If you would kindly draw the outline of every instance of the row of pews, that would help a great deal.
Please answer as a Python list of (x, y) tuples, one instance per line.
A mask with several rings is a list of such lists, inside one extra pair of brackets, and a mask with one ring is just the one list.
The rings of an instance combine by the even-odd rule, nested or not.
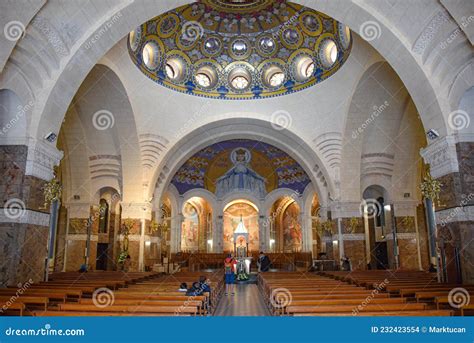
[[(260, 273), (258, 279), (258, 287), (265, 300), (267, 306), (273, 315), (306, 316), (448, 316), (455, 314), (464, 315), (467, 310), (472, 308), (472, 303), (467, 305), (458, 312), (449, 307), (447, 297), (450, 290), (459, 285), (445, 285), (437, 283), (435, 275), (421, 272), (364, 271), (366, 272), (325, 272), (321, 274), (290, 272)], [(464, 285), (474, 298), (474, 288)]]
[[(224, 290), (223, 272), (181, 272), (169, 275), (149, 273), (98, 272), (83, 273), (72, 272), (51, 274), (48, 282), (35, 283), (21, 288), (21, 295), (18, 287), (0, 288), (0, 315), (57, 316), (193, 316), (211, 314), (214, 310), (219, 298)], [(181, 283), (187, 283), (188, 287), (198, 280), (201, 275), (206, 277), (211, 290), (200, 295), (193, 295), (189, 296), (178, 290)]]
[[(381, 271), (354, 271), (349, 273), (344, 271), (326, 272), (321, 273), (337, 280), (341, 280), (353, 284), (365, 287), (369, 289), (373, 289), (377, 287), (381, 288), (392, 296), (405, 298), (411, 301), (422, 302), (427, 302), (431, 305), (434, 304), (438, 310), (443, 309), (447, 309), (458, 310), (460, 315), (471, 314), (474, 312), (474, 285), (466, 284), (444, 283), (438, 283), (436, 273), (428, 273), (420, 271)], [(449, 295), (453, 290), (451, 302), (458, 297), (457, 301), (462, 302), (461, 306), (454, 308), (450, 307), (450, 300)]]

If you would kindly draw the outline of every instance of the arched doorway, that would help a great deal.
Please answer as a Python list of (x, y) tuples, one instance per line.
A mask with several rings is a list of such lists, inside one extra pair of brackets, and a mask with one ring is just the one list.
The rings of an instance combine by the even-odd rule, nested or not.
[(300, 207), (293, 197), (289, 196), (285, 196), (274, 202), (271, 211), (272, 224), (270, 232), (270, 243), (271, 251), (276, 252), (301, 252), (303, 240), (302, 233), (302, 228), (300, 214)]
[(182, 212), (183, 216), (181, 231), (181, 247), (180, 251), (185, 252), (208, 252), (212, 251), (212, 209), (209, 203), (204, 198), (198, 197), (192, 197), (183, 204)]
[(387, 202), (387, 192), (383, 187), (376, 185), (371, 185), (363, 193), (362, 209), (364, 218), (366, 236), (367, 256), (368, 263), (371, 269), (388, 269), (390, 264), (388, 251), (394, 248), (387, 238), (390, 230), (390, 226), (385, 215), (385, 211), (384, 207)]
[[(223, 214), (223, 248), (224, 252), (234, 252), (234, 244), (245, 246), (248, 242), (248, 253), (258, 252), (259, 248), (259, 228), (258, 215), (259, 211), (257, 206), (253, 203), (247, 200), (240, 199), (229, 202), (224, 208)], [(242, 236), (237, 237), (237, 242), (234, 241), (234, 234), (241, 220), (248, 232), (248, 241)]]

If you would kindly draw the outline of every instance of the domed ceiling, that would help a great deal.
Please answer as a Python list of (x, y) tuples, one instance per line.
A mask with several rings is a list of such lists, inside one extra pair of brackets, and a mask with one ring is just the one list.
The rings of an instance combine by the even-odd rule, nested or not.
[(173, 10), (156, 17), (138, 27), (129, 34), (128, 45), (130, 57), (142, 73), (157, 83), (178, 91), (199, 96), (226, 99), (254, 99), (282, 95), (301, 90), (324, 80), (339, 70), (349, 56), (351, 48), (351, 32), (346, 26), (321, 13), (284, 0), (202, 0)]
[(177, 189), (179, 193), (183, 194), (192, 189), (200, 188), (205, 189), (215, 194), (219, 198), (230, 192), (237, 190), (252, 192), (262, 198), (275, 189), (280, 188), (289, 188), (301, 194), (310, 182), (309, 177), (301, 166), (285, 152), (271, 145), (262, 142), (244, 139), (236, 139), (217, 143), (203, 149), (192, 156), (176, 173), (171, 182)]

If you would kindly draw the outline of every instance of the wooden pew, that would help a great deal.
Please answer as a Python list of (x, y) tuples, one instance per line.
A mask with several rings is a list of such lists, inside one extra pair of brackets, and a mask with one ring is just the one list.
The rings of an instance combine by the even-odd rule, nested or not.
[[(0, 309), (2, 309), (2, 312), (0, 312), (0, 316), (2, 316), (6, 315), (7, 312), (14, 311), (19, 311), (19, 316), (23, 316), (23, 312), (25, 311), (26, 307), (24, 303), (20, 302), (17, 301), (17, 302), (12, 303), (9, 305), (8, 306), (6, 302), (0, 302)], [(3, 308), (5, 305), (6, 310), (3, 310)]]
[(74, 304), (59, 304), (58, 307), (60, 311), (71, 311), (88, 312), (86, 311), (95, 312), (125, 312), (129, 314), (142, 313), (158, 313), (172, 315), (181, 313), (185, 313), (194, 315), (194, 316), (198, 314), (198, 310), (197, 306), (152, 306), (130, 305), (132, 306), (124, 305), (112, 305), (100, 308), (94, 305)]
[[(286, 312), (291, 315), (297, 313), (333, 313), (344, 312), (352, 314), (355, 307), (351, 305), (343, 305), (321, 306), (293, 306), (291, 305), (286, 307)], [(427, 304), (419, 303), (403, 303), (401, 304), (369, 304), (365, 306), (358, 310), (358, 313), (365, 312), (369, 312), (408, 311), (425, 310)]]
[[(23, 296), (19, 296), (14, 302), (18, 302), (22, 303), (26, 305), (32, 304), (33, 305), (41, 305), (45, 308), (43, 309), (46, 310), (48, 306), (49, 302), (49, 298), (47, 297), (43, 297)], [(12, 298), (7, 296), (0, 296), (0, 304), (5, 304), (10, 301), (11, 301)]]

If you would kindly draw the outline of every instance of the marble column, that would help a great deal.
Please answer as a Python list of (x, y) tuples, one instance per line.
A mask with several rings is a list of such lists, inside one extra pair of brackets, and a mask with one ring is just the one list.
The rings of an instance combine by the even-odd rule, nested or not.
[[(150, 224), (152, 215), (152, 205), (148, 202), (126, 202), (122, 202), (122, 217), (121, 215), (122, 224), (124, 224), (127, 219), (132, 220), (133, 224), (129, 232), (129, 244), (128, 251), (131, 258), (131, 266), (130, 271), (144, 271), (145, 263), (144, 265), (145, 249), (145, 241), (147, 228)], [(122, 244), (124, 237), (120, 234), (119, 239), (121, 244)]]
[(2, 199), (2, 208), (0, 215), (0, 286), (11, 285), (16, 285), (21, 282), (23, 283), (31, 279), (36, 282), (44, 278), (49, 231), (49, 209), (44, 208), (43, 188), (46, 182), (53, 177), (53, 166), (58, 164), (63, 154), (50, 144), (29, 139), (20, 142), (16, 145), (0, 145), (0, 161), (1, 165), (0, 192)]
[[(366, 241), (364, 223), (360, 210), (361, 203), (354, 201), (339, 201), (331, 204), (331, 216), (335, 224), (336, 231), (333, 239), (338, 241), (338, 245), (337, 249), (338, 255), (335, 257), (336, 261), (340, 262), (340, 258), (344, 255), (350, 259), (352, 268), (354, 270), (362, 270), (366, 269), (367, 262), (366, 249)], [(351, 218), (356, 218), (356, 222), (351, 223)]]
[(446, 260), (448, 282), (454, 282), (461, 279), (465, 283), (474, 283), (474, 233), (474, 158), (473, 154), (474, 148), (474, 134), (460, 134), (438, 138), (426, 148), (421, 150), (421, 154), (430, 167), (432, 176), (441, 182), (442, 186), (439, 202), (435, 203), (436, 210), (437, 236), (442, 239), (443, 256)]

